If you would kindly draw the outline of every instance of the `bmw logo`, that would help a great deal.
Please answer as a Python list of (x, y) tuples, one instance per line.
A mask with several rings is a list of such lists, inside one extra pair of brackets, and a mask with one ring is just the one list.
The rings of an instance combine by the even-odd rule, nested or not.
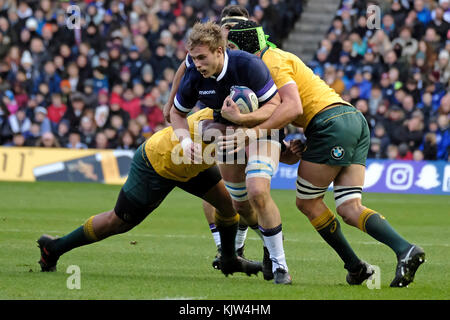
[(331, 149), (331, 155), (334, 159), (339, 160), (343, 158), (345, 151), (344, 153), (344, 148), (340, 146), (336, 146)]

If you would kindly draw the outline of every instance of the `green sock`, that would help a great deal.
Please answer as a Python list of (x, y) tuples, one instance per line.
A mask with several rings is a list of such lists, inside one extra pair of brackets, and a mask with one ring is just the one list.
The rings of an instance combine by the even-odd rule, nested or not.
[(398, 256), (406, 250), (412, 245), (396, 232), (384, 217), (378, 213), (372, 211), (370, 212), (364, 211), (363, 214), (366, 212), (366, 217), (364, 218), (363, 231), (364, 231), (375, 239), (385, 244), (391, 248), (396, 254)]
[(328, 209), (328, 210), (318, 217), (310, 221), (315, 228), (324, 240), (332, 247), (344, 262), (344, 268), (351, 272), (355, 270), (359, 265), (360, 260), (355, 253), (347, 241), (343, 234), (341, 230), (340, 223), (336, 218), (334, 214)]
[(92, 223), (93, 217), (91, 217), (81, 226), (70, 233), (66, 235), (51, 242), (49, 249), (53, 254), (61, 255), (75, 248), (98, 241), (92, 228)]

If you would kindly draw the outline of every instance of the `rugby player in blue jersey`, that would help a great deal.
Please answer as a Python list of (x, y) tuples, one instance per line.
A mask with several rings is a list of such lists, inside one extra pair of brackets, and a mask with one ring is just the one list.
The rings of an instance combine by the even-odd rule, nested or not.
[[(182, 79), (174, 101), (174, 107), (170, 112), (171, 123), (183, 149), (184, 154), (190, 155), (192, 162), (201, 155), (201, 147), (190, 138), (186, 117), (198, 101), (213, 109), (216, 128), (226, 133), (226, 129), (237, 127), (223, 118), (220, 113), (224, 100), (229, 94), (231, 86), (236, 85), (247, 86), (256, 93), (261, 107), (252, 113), (247, 114), (240, 125), (247, 127), (252, 127), (261, 123), (270, 117), (277, 106), (281, 103), (276, 86), (265, 64), (258, 58), (253, 55), (240, 51), (226, 51), (226, 42), (219, 26), (211, 22), (195, 24), (188, 38), (187, 47), (194, 64), (188, 67)], [(258, 223), (272, 262), (272, 273), (265, 273), (265, 279), (273, 278), (276, 284), (290, 284), (291, 280), (286, 261), (283, 245), (281, 217), (278, 209), (270, 195), (270, 185), (271, 177), (278, 165), (281, 146), (279, 136), (273, 139), (257, 140), (254, 145), (249, 145), (244, 163), (232, 158), (231, 164), (228, 158), (219, 165), (220, 171), (232, 199), (236, 211), (241, 212), (255, 211), (258, 217)], [(235, 232), (236, 225), (229, 229), (230, 234)]]

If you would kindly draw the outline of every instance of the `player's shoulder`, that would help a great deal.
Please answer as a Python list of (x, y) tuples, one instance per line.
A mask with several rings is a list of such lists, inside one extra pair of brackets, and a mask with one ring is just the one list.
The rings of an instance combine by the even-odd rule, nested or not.
[(227, 52), (229, 59), (229, 63), (234, 66), (237, 66), (239, 69), (242, 65), (255, 64), (261, 64), (261, 60), (255, 55), (244, 51), (238, 50), (227, 50)]
[(278, 65), (279, 65), (283, 63), (297, 63), (301, 61), (299, 57), (292, 53), (287, 51), (282, 50), (278, 48), (269, 48), (264, 54), (262, 59), (264, 60), (262, 61), (269, 61)]

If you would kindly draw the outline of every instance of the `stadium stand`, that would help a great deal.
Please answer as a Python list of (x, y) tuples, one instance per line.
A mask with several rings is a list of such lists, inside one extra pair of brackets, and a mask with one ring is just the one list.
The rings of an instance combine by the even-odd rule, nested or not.
[[(449, 160), (450, 142), (449, 120), (450, 104), (449, 82), (450, 74), (449, 54), (450, 50), (450, 0), (397, 0), (383, 1), (361, 0), (342, 0), (334, 18), (324, 38), (320, 42), (313, 59), (308, 65), (333, 88), (362, 112), (368, 121), (372, 135), (372, 145), (368, 157), (409, 160)], [(377, 6), (381, 16), (376, 16), (377, 10), (370, 11), (371, 6)]]
[[(76, 2), (80, 9), (80, 28), (70, 28), (66, 13), (71, 3), (66, 1), (0, 0), (0, 146), (56, 146), (76, 148), (108, 148), (135, 149), (144, 139), (165, 126), (161, 108), (167, 100), (174, 72), (185, 56), (185, 37), (195, 21), (217, 20), (223, 7), (229, 4), (240, 4), (246, 7), (254, 20), (262, 24), (271, 41), (282, 47), (291, 47), (289, 34), (294, 32), (307, 1), (293, 0), (145, 0), (125, 1), (113, 0)], [(370, 125), (373, 138), (369, 156), (374, 158), (448, 160), (450, 144), (449, 122), (450, 102), (449, 84), (450, 74), (450, 0), (392, 0), (388, 1), (342, 0), (312, 59), (304, 61), (334, 89), (364, 113)], [(379, 7), (381, 16), (367, 16), (367, 9), (371, 4)], [(379, 19), (379, 26), (369, 23)]]
[(240, 4), (246, 7), (253, 18), (263, 25), (272, 35), (272, 41), (280, 46), (300, 15), (303, 1), (255, 0), (226, 1), (222, 0), (146, 0), (124, 1), (113, 0), (97, 1), (88, 0), (72, 3), (68, 1), (0, 0), (0, 146), (52, 146), (78, 148), (112, 148), (135, 149), (145, 138), (166, 125), (162, 112), (162, 106), (166, 103), (174, 73), (186, 56), (185, 44), (186, 34), (196, 21), (217, 20), (224, 6), (231, 4)]

